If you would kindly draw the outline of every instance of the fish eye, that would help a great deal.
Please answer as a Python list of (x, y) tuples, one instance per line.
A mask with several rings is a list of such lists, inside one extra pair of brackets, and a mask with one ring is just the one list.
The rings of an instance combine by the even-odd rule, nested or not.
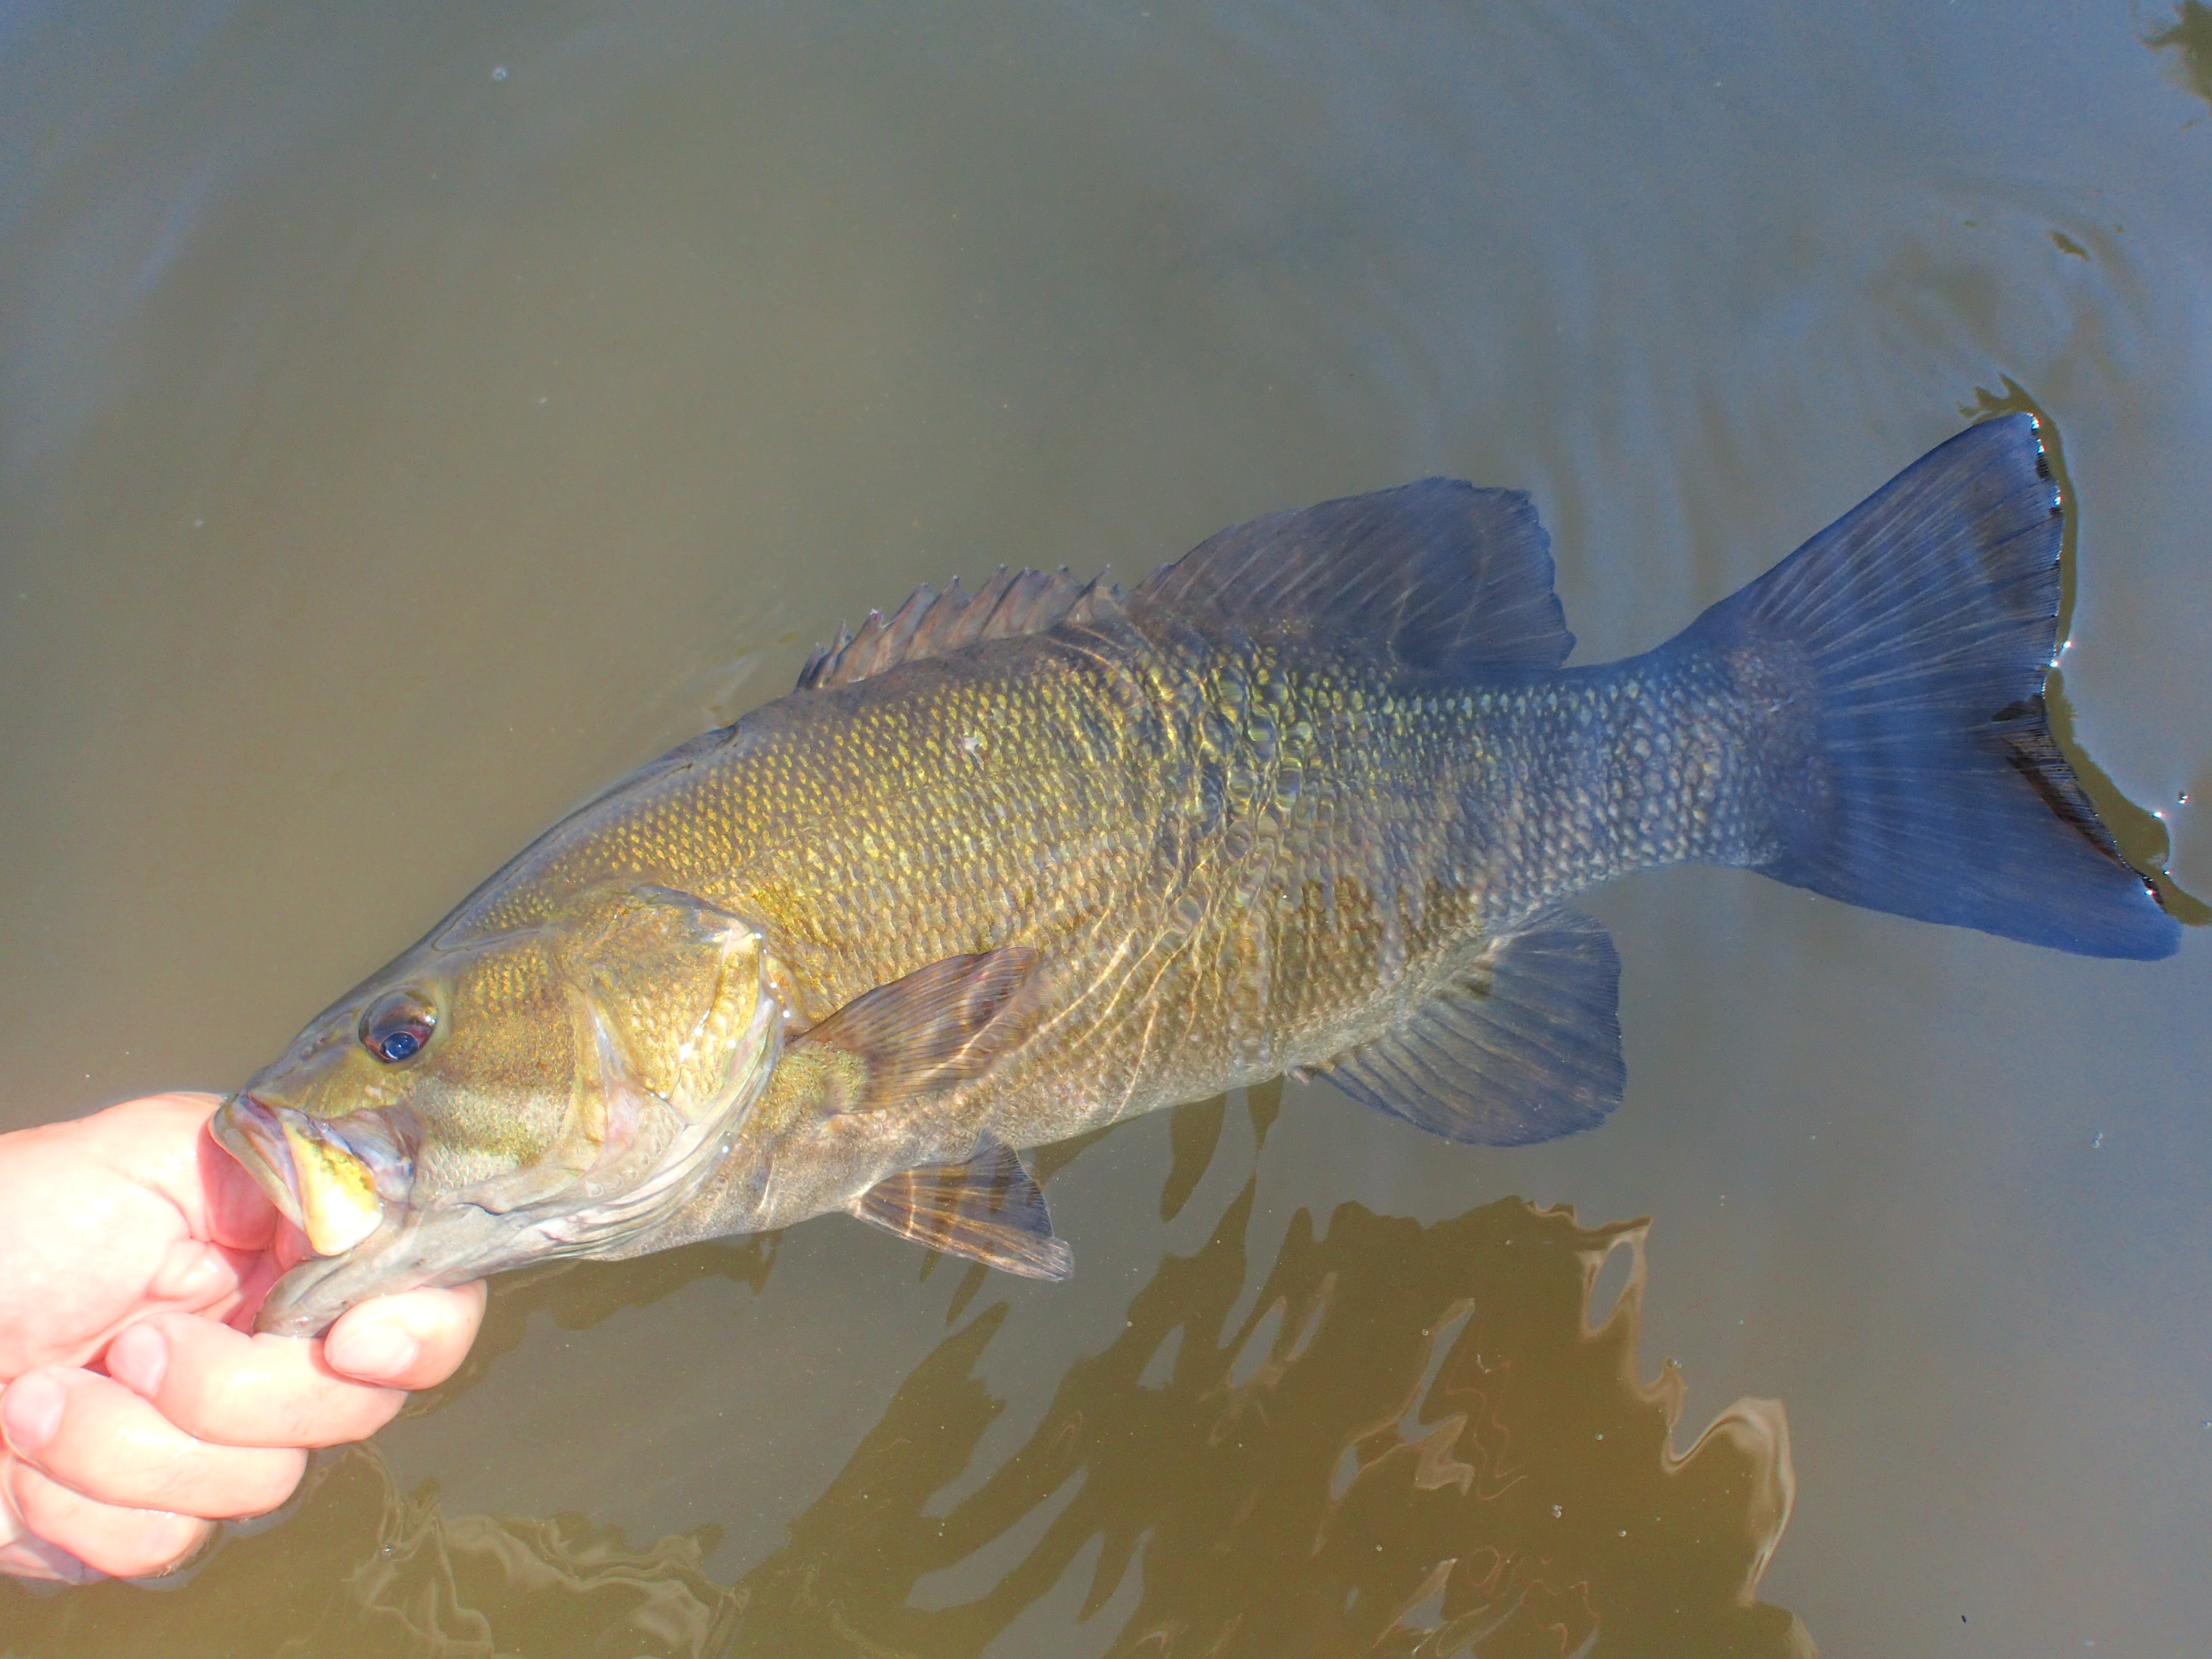
[(360, 1034), (362, 1042), (379, 1060), (393, 1064), (411, 1058), (427, 1044), (436, 1024), (436, 1012), (427, 998), (413, 991), (392, 992), (369, 1006), (361, 1018)]

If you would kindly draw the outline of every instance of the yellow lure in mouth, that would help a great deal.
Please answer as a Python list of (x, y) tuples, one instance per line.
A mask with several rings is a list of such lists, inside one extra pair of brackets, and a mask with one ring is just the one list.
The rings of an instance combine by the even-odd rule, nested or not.
[(312, 1249), (319, 1255), (334, 1255), (349, 1249), (374, 1231), (382, 1220), (383, 1208), (370, 1171), (363, 1161), (327, 1141), (306, 1133), (287, 1121), (283, 1130), (296, 1176), (295, 1186), (302, 1226)]

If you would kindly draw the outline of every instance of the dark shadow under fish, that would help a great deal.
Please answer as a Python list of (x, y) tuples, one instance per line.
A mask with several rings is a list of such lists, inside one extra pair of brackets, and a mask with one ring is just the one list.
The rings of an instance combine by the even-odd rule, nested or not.
[[(659, 1655), (699, 1659), (886, 1653), (945, 1659), (1060, 1650), (1083, 1633), (1084, 1650), (1130, 1659), (1615, 1652), (1806, 1658), (1814, 1645), (1802, 1621), (1758, 1595), (1796, 1497), (1787, 1417), (1779, 1401), (1740, 1398), (1693, 1433), (1680, 1372), (1641, 1370), (1645, 1223), (1583, 1225), (1571, 1213), (1504, 1198), (1432, 1224), (1343, 1205), (1325, 1218), (1296, 1211), (1273, 1255), (1253, 1252), (1257, 1186), (1245, 1182), (1189, 1254), (1164, 1251), (1110, 1323), (1111, 1338), (1036, 1388), (1036, 1423), (1010, 1446), (986, 1436), (1005, 1416), (983, 1359), (1026, 1337), (1005, 1301), (992, 1302), (925, 1352), (868, 1344), (853, 1363), (902, 1376), (878, 1420), (850, 1422), (848, 1457), (815, 1492), (760, 1491), (746, 1450), (706, 1446), (713, 1522), (644, 1545), (572, 1510), (548, 1518), (451, 1512), (433, 1484), (404, 1495), (374, 1450), (349, 1447), (312, 1475), (290, 1524), (235, 1538), (154, 1598), (121, 1584), (47, 1598), (0, 1583), (0, 1621), (26, 1656), (105, 1650), (111, 1598), (127, 1597), (138, 1650), (174, 1659), (262, 1653), (362, 1656)], [(511, 1347), (530, 1322), (573, 1330), (666, 1288), (651, 1273), (586, 1270), (495, 1301), (487, 1345)], [(685, 1280), (730, 1273), (757, 1286), (758, 1258), (710, 1244), (661, 1259)], [(764, 1554), (720, 1530), (760, 1505), (778, 1517)], [(1594, 1295), (1607, 1261), (1626, 1267), (1618, 1301)]]

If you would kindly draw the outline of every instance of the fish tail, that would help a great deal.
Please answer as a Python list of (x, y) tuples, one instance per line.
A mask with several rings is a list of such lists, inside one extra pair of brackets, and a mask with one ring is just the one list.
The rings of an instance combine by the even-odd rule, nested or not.
[(2022, 413), (1977, 425), (1932, 452), (1759, 579), (1707, 611), (1675, 643), (1729, 662), (1740, 686), (1764, 684), (1778, 724), (1797, 732), (1796, 757), (1779, 788), (1759, 867), (1774, 878), (1862, 906), (2093, 956), (2148, 959), (2173, 953), (2180, 933), (2146, 879), (2125, 861), (2049, 732), (2042, 692), (2054, 659), (2063, 507), (2033, 417)]

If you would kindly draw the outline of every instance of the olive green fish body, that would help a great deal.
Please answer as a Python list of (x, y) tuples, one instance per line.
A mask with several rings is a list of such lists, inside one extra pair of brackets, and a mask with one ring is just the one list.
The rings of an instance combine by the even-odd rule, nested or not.
[(1407, 671), (1321, 641), (1147, 636), (1127, 623), (1007, 641), (769, 706), (732, 731), (724, 753), (696, 763), (696, 811), (739, 800), (779, 804), (736, 839), (754, 846), (726, 886), (708, 870), (653, 872), (653, 879), (708, 884), (715, 903), (761, 920), (809, 1020), (946, 957), (1018, 945), (1042, 964), (1024, 993), (1047, 1011), (1027, 1042), (978, 1081), (892, 1114), (811, 1115), (777, 1146), (779, 1182), (746, 1203), (733, 1194), (655, 1243), (781, 1225), (836, 1207), (896, 1169), (963, 1160), (987, 1138), (1018, 1150), (1332, 1060), (1400, 1024), (1494, 940), (1577, 891), (1638, 867), (1683, 861), (1755, 863), (1769, 802), (1807, 741), (1787, 714), (1745, 696), (1742, 668), (1717, 659), (1643, 659), (1601, 669), (1449, 677)]
[(1044, 1278), (1069, 1267), (1019, 1151), (1164, 1106), (1297, 1071), (1451, 1139), (1511, 1145), (1589, 1127), (1622, 1096), (1617, 954), (1572, 896), (1632, 870), (1690, 860), (1742, 866), (1849, 902), (2094, 955), (2155, 957), (2176, 947), (2177, 929), (2113, 845), (2047, 732), (2040, 693), (2054, 643), (2061, 507), (2032, 421), (2018, 416), (1962, 434), (1657, 650), (1617, 664), (1573, 669), (1545, 538), (1525, 496), (1434, 480), (1226, 530), (1128, 592), (1027, 573), (915, 599), (811, 660), (795, 692), (655, 761), (556, 826), (467, 899), (418, 946), (329, 1009), (218, 1114), (216, 1127), (315, 1243), (260, 1316), (267, 1329), (315, 1330), (364, 1295), (562, 1255), (621, 1256), (842, 1209), (933, 1246)]

